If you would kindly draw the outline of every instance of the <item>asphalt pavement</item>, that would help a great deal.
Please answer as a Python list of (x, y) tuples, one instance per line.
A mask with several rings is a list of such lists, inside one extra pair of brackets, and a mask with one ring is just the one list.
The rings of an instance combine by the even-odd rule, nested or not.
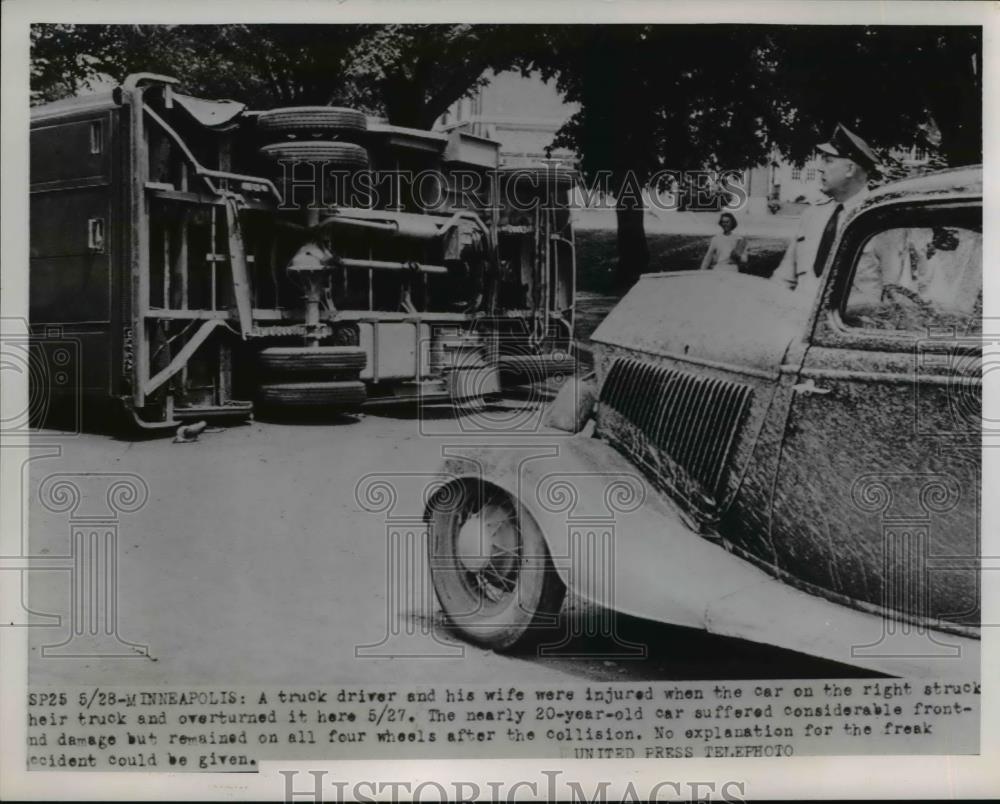
[[(126, 441), (92, 433), (74, 436), (39, 430), (33, 441), (34, 454), (43, 455), (46, 443), (59, 447), (59, 455), (35, 458), (27, 466), (30, 552), (53, 562), (52, 567), (29, 572), (32, 618), (50, 625), (30, 628), (29, 676), (31, 684), (278, 684), (518, 681), (782, 678), (852, 676), (851, 669), (784, 651), (624, 616), (615, 617), (615, 637), (581, 637), (573, 624), (590, 605), (569, 597), (562, 613), (563, 629), (574, 635), (556, 655), (502, 655), (458, 641), (443, 622), (420, 555), (416, 555), (423, 491), (439, 464), (444, 446), (482, 437), (476, 416), (456, 419), (447, 408), (421, 418), (407, 410), (307, 422), (258, 422), (225, 428), (211, 427), (195, 443), (179, 444), (166, 438)], [(87, 650), (77, 659), (50, 654), (74, 652), (65, 647), (78, 605), (71, 606), (73, 573), (57, 557), (70, 555), (72, 533), (112, 533), (117, 541), (115, 572), (116, 612), (104, 619), (115, 633), (111, 650)], [(536, 409), (530, 403), (487, 410), (493, 422), (516, 415), (530, 427)], [(80, 493), (68, 503), (58, 493), (63, 479)]]

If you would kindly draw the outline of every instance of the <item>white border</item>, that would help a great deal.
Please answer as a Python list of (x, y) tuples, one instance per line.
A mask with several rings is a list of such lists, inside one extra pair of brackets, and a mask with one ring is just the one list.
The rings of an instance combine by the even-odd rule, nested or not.
[[(996, 187), (1000, 125), (997, 100), (998, 4), (982, 2), (610, 2), (588, 0), (508, 0), (504, 3), (475, 4), (458, 0), (354, 2), (216, 0), (142, 5), (118, 0), (55, 2), (44, 0), (11, 0), (0, 7), (2, 14), (2, 206), (0, 210), (0, 316), (27, 316), (27, 307), (28, 31), (30, 22), (209, 23), (232, 22), (554, 22), (694, 22), (900, 24), (980, 24), (984, 26), (984, 155), (987, 191), (984, 221), (1000, 221)], [(632, 779), (641, 793), (659, 780), (744, 780), (747, 796), (803, 799), (817, 797), (987, 797), (1000, 792), (1000, 724), (996, 667), (1000, 667), (996, 629), (983, 629), (983, 701), (981, 757), (836, 757), (771, 760), (571, 761), (455, 761), (280, 764), (283, 769), (329, 769), (336, 778), (412, 779), (447, 778), (491, 779), (540, 778), (540, 770), (560, 767), (586, 785), (604, 778)], [(25, 772), (26, 629), (0, 629), (0, 799), (174, 799), (195, 797), (212, 800), (281, 798), (283, 779), (272, 772), (255, 775)], [(16, 454), (0, 448), (0, 556), (19, 551), (20, 510), (15, 501), (20, 475)], [(997, 497), (987, 491), (997, 487), (1000, 452), (989, 448), (984, 454), (983, 555), (1000, 556)], [(995, 230), (985, 227), (985, 316), (1000, 316), (1000, 251)], [(1000, 623), (1000, 585), (986, 571), (983, 585), (984, 621)], [(1000, 411), (996, 382), (984, 384), (984, 411)], [(12, 408), (25, 390), (6, 383), (3, 402)]]

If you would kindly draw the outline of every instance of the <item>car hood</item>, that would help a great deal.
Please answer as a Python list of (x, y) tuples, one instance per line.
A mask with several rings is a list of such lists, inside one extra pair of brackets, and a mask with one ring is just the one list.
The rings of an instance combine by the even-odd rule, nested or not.
[(656, 355), (704, 361), (771, 372), (779, 369), (791, 341), (803, 337), (813, 298), (812, 294), (790, 291), (780, 282), (747, 275), (709, 271), (645, 274), (609, 314), (591, 336), (593, 342)]

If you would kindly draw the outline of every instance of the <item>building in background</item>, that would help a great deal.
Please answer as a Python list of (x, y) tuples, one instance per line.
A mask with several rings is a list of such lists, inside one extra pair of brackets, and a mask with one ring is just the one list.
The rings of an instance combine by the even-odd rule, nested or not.
[[(578, 104), (568, 103), (562, 99), (553, 81), (545, 81), (538, 75), (525, 76), (515, 71), (503, 71), (492, 75), (488, 83), (471, 95), (456, 102), (436, 122), (434, 128), (444, 132), (458, 127), (474, 135), (499, 141), (501, 165), (517, 167), (535, 165), (548, 158), (568, 167), (575, 164), (575, 155), (568, 149), (552, 147), (557, 130), (579, 109)], [(767, 214), (768, 204), (796, 213), (802, 208), (798, 205), (821, 199), (819, 179), (820, 160), (814, 157), (799, 167), (784, 159), (776, 152), (770, 162), (744, 171), (743, 178), (747, 201), (736, 213)], [(919, 172), (927, 168), (930, 159), (926, 149), (916, 145), (908, 150), (895, 150), (890, 155), (898, 169), (908, 173)], [(678, 202), (671, 189), (661, 189), (654, 200), (652, 189), (646, 192), (647, 207), (660, 210), (672, 208)], [(601, 207), (614, 207), (614, 198), (592, 192), (589, 197)]]
[(473, 94), (456, 102), (437, 120), (435, 130), (449, 130), (460, 126), (470, 134), (490, 138), (499, 142), (501, 164), (511, 166), (537, 165), (542, 159), (554, 159), (568, 166), (574, 165), (575, 155), (567, 149), (553, 149), (552, 144), (557, 131), (578, 109), (578, 105), (564, 102), (552, 80), (547, 82), (537, 75), (524, 76), (514, 71), (503, 71), (493, 75), (488, 83)]
[[(821, 194), (819, 179), (820, 160), (815, 157), (799, 167), (776, 156), (771, 163), (768, 198), (781, 203), (810, 202), (816, 200)], [(931, 157), (927, 149), (920, 145), (914, 145), (908, 149), (894, 149), (887, 155), (892, 167), (897, 171), (902, 171), (902, 175), (921, 172), (930, 166)]]
[(771, 164), (769, 198), (784, 203), (814, 201), (820, 192), (819, 177), (819, 169), (820, 163), (818, 159), (813, 158), (800, 167), (780, 159), (773, 160)]

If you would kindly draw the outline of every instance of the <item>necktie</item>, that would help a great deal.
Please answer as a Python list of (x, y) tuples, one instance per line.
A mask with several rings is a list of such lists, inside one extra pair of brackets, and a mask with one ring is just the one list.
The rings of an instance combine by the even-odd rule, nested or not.
[(835, 208), (823, 231), (818, 248), (814, 265), (814, 272), (817, 277), (821, 276), (826, 261), (835, 238), (840, 217), (843, 210), (843, 204), (838, 203)]

